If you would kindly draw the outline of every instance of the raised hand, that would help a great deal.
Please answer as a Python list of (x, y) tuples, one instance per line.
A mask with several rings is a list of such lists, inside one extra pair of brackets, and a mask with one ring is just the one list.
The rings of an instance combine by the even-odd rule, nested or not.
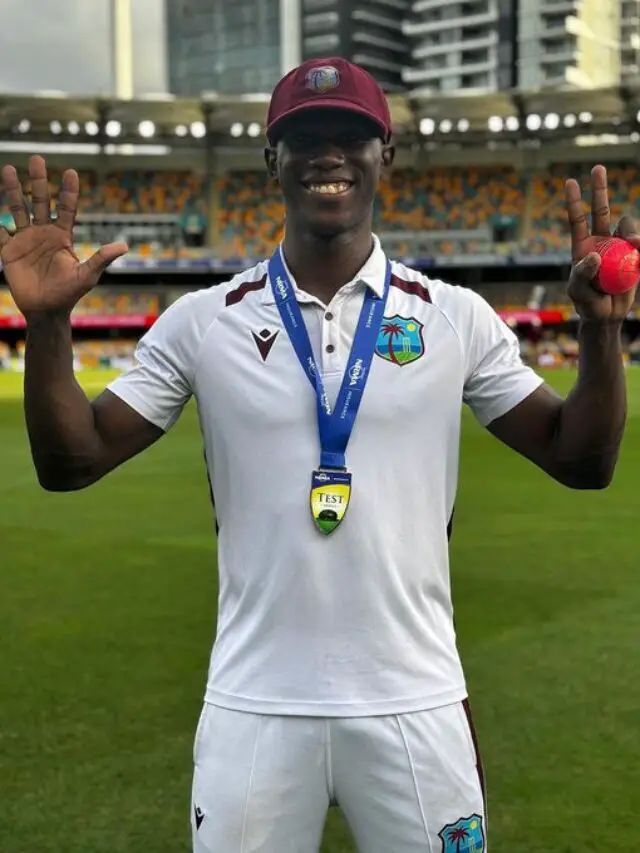
[[(572, 270), (569, 281), (569, 294), (579, 315), (585, 319), (612, 320), (622, 320), (626, 318), (635, 300), (636, 289), (612, 296), (601, 292), (594, 283), (600, 266), (600, 256), (594, 251), (597, 240), (611, 236), (611, 228), (606, 169), (599, 164), (592, 169), (590, 178), (591, 192), (591, 229), (584, 207), (579, 184), (573, 179), (567, 180), (565, 186), (566, 206), (571, 235)], [(624, 216), (618, 224), (613, 235), (625, 239), (640, 251), (640, 236), (632, 219)]]
[(9, 205), (17, 229), (12, 237), (4, 228), (0, 228), (0, 256), (6, 281), (15, 303), (24, 316), (70, 314), (79, 299), (95, 286), (108, 265), (128, 251), (124, 243), (113, 243), (102, 246), (91, 258), (81, 264), (73, 249), (73, 231), (79, 196), (79, 179), (76, 171), (68, 170), (63, 173), (55, 217), (52, 221), (50, 210), (49, 186), (45, 161), (40, 156), (32, 156), (29, 163), (33, 220), (14, 166), (5, 166), (2, 170), (3, 194)]

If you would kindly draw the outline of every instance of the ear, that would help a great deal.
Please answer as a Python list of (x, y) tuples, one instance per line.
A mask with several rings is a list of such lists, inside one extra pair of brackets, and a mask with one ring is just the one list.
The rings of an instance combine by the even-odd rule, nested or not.
[(277, 159), (277, 149), (271, 145), (265, 148), (264, 154), (266, 166), (269, 177), (276, 181), (278, 180)]
[(381, 155), (382, 166), (381, 167), (381, 175), (384, 179), (388, 177), (392, 167), (396, 150), (394, 144), (384, 144), (382, 148)]

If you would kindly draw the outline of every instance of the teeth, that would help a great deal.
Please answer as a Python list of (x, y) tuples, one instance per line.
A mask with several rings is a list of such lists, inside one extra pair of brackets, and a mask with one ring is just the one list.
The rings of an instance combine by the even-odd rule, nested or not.
[(338, 182), (334, 183), (313, 184), (309, 186), (310, 191), (322, 194), (338, 194), (346, 192), (349, 188), (350, 185), (346, 182)]

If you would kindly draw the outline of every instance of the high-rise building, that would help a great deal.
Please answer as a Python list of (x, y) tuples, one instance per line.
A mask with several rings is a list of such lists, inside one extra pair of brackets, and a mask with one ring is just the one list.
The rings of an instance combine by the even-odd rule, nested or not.
[(169, 88), (173, 94), (196, 97), (207, 90), (230, 95), (270, 91), (280, 77), (299, 60), (299, 0), (166, 0)]
[(281, 76), (302, 60), (337, 55), (347, 58), (370, 71), (389, 93), (403, 89), (402, 71), (409, 61), (409, 47), (402, 30), (402, 22), (410, 7), (412, 0), (166, 0), (169, 85), (173, 94), (196, 97), (207, 90), (230, 95), (269, 91)]
[(443, 93), (463, 90), (470, 91), (494, 91), (515, 86), (516, 50), (516, 0), (413, 0), (402, 30), (411, 42), (411, 62), (404, 68), (403, 79), (408, 88), (429, 90)]
[(620, 83), (621, 54), (620, 35), (620, 0), (520, 0), (518, 20), (519, 86), (526, 89), (548, 86), (560, 86), (570, 88), (592, 88), (614, 86)]
[(172, 93), (193, 97), (209, 91), (232, 95), (269, 91), (281, 76), (302, 60), (340, 54), (370, 71), (388, 93), (409, 89), (445, 93), (458, 91), (479, 92), (551, 86), (586, 88), (611, 86), (637, 75), (640, 67), (640, 0), (166, 0), (169, 81)]
[(640, 71), (640, 0), (622, 0), (621, 4), (620, 23), (621, 65), (621, 75), (623, 80), (637, 78)]
[(301, 22), (301, 53), (303, 59), (336, 55), (344, 57), (368, 70), (389, 93), (405, 89), (401, 73), (409, 61), (409, 46), (402, 29), (402, 23), (410, 8), (411, 0), (301, 0), (300, 18)]

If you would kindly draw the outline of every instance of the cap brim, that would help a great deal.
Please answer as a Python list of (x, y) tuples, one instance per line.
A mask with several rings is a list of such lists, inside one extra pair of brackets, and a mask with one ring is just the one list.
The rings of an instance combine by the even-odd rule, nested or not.
[(370, 111), (360, 105), (340, 99), (324, 98), (326, 99), (315, 99), (311, 102), (301, 104), (287, 111), (278, 117), (268, 125), (266, 135), (270, 142), (276, 141), (279, 133), (288, 121), (305, 112), (321, 110), (338, 110), (358, 115), (368, 119), (379, 132), (382, 139), (386, 141), (390, 135), (389, 129)]

